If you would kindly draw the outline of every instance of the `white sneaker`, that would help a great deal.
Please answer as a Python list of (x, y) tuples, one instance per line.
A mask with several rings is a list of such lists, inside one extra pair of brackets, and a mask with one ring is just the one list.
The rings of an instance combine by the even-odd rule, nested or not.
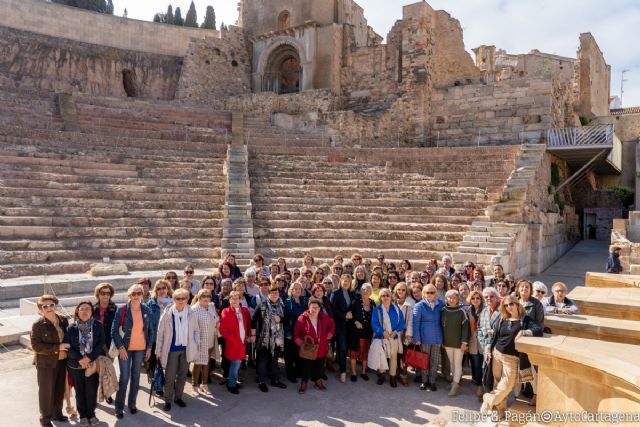
[(340, 376), (340, 382), (345, 383), (346, 381), (346, 373), (341, 373)]
[(200, 384), (199, 392), (204, 395), (209, 395), (211, 394), (209, 390), (208, 389), (207, 385), (203, 384), (201, 386)]

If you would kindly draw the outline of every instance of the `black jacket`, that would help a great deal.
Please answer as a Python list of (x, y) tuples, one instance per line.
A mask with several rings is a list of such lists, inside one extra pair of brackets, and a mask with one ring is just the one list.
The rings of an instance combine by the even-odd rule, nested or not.
[(344, 297), (342, 288), (338, 288), (331, 293), (330, 301), (332, 305), (333, 312), (333, 316), (335, 323), (335, 328), (336, 334), (346, 334), (347, 330), (346, 326), (347, 322), (346, 316), (347, 312), (351, 311), (351, 305), (355, 302), (356, 296), (354, 292), (350, 291), (348, 292), (350, 300), (349, 305)]
[[(78, 362), (84, 357), (81, 353), (79, 339), (79, 331), (76, 321), (67, 328), (64, 339), (64, 342), (70, 344), (67, 359), (67, 365), (72, 368), (78, 368)], [(87, 355), (91, 361), (96, 360), (100, 355), (104, 355), (105, 335), (103, 328), (99, 321), (94, 321), (93, 334), (93, 349), (91, 353)]]
[[(538, 337), (543, 337), (543, 329), (541, 325), (540, 325), (529, 316), (525, 315), (522, 321), (522, 331), (527, 330), (531, 330), (533, 336)], [(494, 328), (495, 333), (493, 334), (491, 344), (491, 350), (493, 350), (496, 346), (499, 334), (497, 331), (500, 331), (501, 326), (504, 319), (500, 316), (498, 318)]]
[[(111, 336), (111, 329), (113, 321), (114, 320), (117, 307), (115, 303), (110, 302), (105, 313), (104, 318), (104, 323), (102, 324), (103, 330), (105, 337), (105, 348), (108, 350), (111, 344), (112, 339)], [(100, 318), (99, 303), (95, 303), (93, 307), (93, 318), (99, 322)]]

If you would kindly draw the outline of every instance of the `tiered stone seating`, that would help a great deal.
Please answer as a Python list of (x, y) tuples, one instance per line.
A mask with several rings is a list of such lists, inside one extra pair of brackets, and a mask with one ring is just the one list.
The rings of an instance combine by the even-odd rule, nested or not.
[[(367, 150), (293, 147), (250, 145), (250, 168), (256, 250), (273, 257), (283, 256), (295, 265), (307, 252), (319, 260), (328, 260), (338, 252), (346, 256), (358, 251), (365, 257), (373, 258), (381, 251), (390, 260), (409, 259), (422, 265), (427, 260), (456, 252), (472, 222), (484, 219), (485, 208), (496, 199), (500, 187), (496, 181), (509, 177), (508, 164), (513, 164), (516, 149), (509, 147), (476, 148), (372, 149)], [(474, 175), (479, 176), (472, 185)]]
[(55, 100), (55, 93), (47, 91), (24, 89), (14, 89), (4, 86), (0, 90), (0, 126), (24, 126), (49, 129), (62, 130), (63, 123), (58, 111)]
[(179, 104), (163, 101), (159, 101), (95, 97), (77, 94), (74, 99), (78, 114), (79, 124), (84, 132), (134, 137), (188, 141), (213, 142), (223, 142), (230, 138), (231, 114), (227, 112), (219, 112), (206, 107), (186, 104)]
[(302, 147), (314, 148), (321, 147), (330, 147), (331, 143), (329, 137), (321, 133), (314, 133), (297, 130), (288, 129), (272, 126), (268, 119), (260, 116), (253, 116), (245, 115), (244, 122), (244, 134), (247, 145), (251, 147), (271, 146)]
[(0, 153), (4, 161), (0, 164), (0, 278), (28, 275), (86, 272), (92, 263), (101, 262), (106, 256), (113, 262), (126, 263), (130, 270), (149, 270), (184, 267), (185, 262), (192, 262), (201, 267), (214, 265), (219, 256), (225, 187), (223, 167), (226, 156), (226, 144), (212, 142), (224, 139), (223, 133), (215, 129), (216, 138), (202, 142), (110, 136), (105, 134), (87, 134), (6, 126), (0, 132)]

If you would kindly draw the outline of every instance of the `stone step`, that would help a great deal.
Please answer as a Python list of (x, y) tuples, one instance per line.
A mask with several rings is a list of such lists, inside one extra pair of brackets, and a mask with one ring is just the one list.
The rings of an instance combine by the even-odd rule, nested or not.
[(477, 197), (471, 196), (443, 194), (400, 192), (389, 191), (385, 192), (372, 191), (357, 193), (351, 193), (339, 191), (316, 191), (302, 188), (296, 192), (295, 190), (278, 192), (266, 191), (253, 187), (251, 200), (254, 204), (269, 205), (275, 205), (300, 204), (300, 197), (302, 193), (306, 199), (321, 200), (327, 204), (338, 205), (347, 205), (356, 204), (362, 206), (378, 206), (382, 204), (388, 205), (390, 204), (408, 207), (419, 207), (427, 205), (434, 205), (453, 208), (468, 206), (483, 207), (488, 205), (483, 194), (477, 193)]
[[(454, 242), (461, 242), (465, 232), (416, 231), (412, 230), (406, 230), (402, 228), (392, 229), (385, 223), (383, 229), (339, 229), (335, 228), (315, 229), (309, 235), (313, 240), (326, 239), (363, 239), (386, 240), (427, 241)], [(305, 234), (309, 230), (297, 224), (291, 224), (289, 228), (283, 229), (279, 229), (269, 228), (265, 229), (255, 228), (253, 237), (263, 239), (294, 239)]]
[(374, 221), (383, 224), (387, 222), (413, 222), (417, 224), (432, 223), (443, 223), (469, 225), (473, 222), (484, 217), (464, 215), (462, 214), (456, 215), (450, 215), (447, 208), (440, 210), (440, 214), (424, 212), (420, 210), (413, 209), (409, 210), (407, 214), (399, 213), (391, 210), (387, 211), (382, 211), (379, 209), (374, 212), (364, 214), (356, 212), (346, 212), (342, 209), (336, 209), (335, 212), (329, 212), (327, 208), (322, 212), (292, 212), (288, 210), (279, 211), (273, 210), (258, 210), (254, 211), (253, 216), (254, 220), (260, 220), (267, 221), (271, 220), (286, 221), (290, 220), (296, 221)]
[(90, 260), (94, 262), (101, 262), (105, 257), (119, 262), (126, 259), (137, 259), (141, 257), (147, 260), (159, 260), (171, 258), (220, 258), (220, 250), (212, 248), (167, 247), (141, 248), (135, 247), (123, 249), (94, 249), (84, 248), (77, 250), (60, 250), (30, 251), (26, 250), (0, 251), (0, 256), (3, 261), (3, 265), (10, 264), (42, 264), (53, 262)]
[(52, 216), (14, 216), (0, 215), (0, 226), (27, 227), (39, 226), (40, 227), (151, 227), (185, 227), (208, 228), (218, 228), (221, 226), (222, 218), (217, 219), (181, 218), (177, 217), (167, 218), (131, 218), (127, 217), (115, 218), (105, 218), (88, 216), (78, 217)]
[(94, 208), (88, 207), (54, 206), (48, 207), (35, 206), (31, 207), (0, 207), (0, 216), (55, 217), (71, 217), (103, 219), (118, 220), (127, 218), (138, 219), (142, 222), (155, 218), (162, 219), (173, 219), (177, 220), (190, 218), (221, 221), (222, 217), (222, 211), (216, 210), (156, 209), (134, 208), (127, 206), (123, 208)]
[(465, 254), (474, 254), (497, 255), (506, 255), (507, 253), (506, 248), (498, 248), (482, 246), (479, 247), (475, 246), (469, 246), (466, 242), (458, 245), (458, 252)]
[(633, 288), (606, 288), (584, 287), (576, 287), (569, 293), (568, 297), (578, 305), (580, 309), (580, 314), (607, 317), (615, 319), (632, 320), (640, 320), (640, 290)]
[(442, 222), (425, 223), (411, 222), (394, 222), (390, 221), (385, 217), (380, 218), (382, 219), (369, 221), (360, 220), (354, 221), (346, 221), (326, 219), (295, 219), (297, 220), (277, 219), (264, 220), (258, 219), (253, 220), (255, 229), (265, 229), (272, 230), (287, 229), (295, 226), (302, 229), (317, 231), (325, 229), (336, 230), (360, 230), (364, 231), (377, 230), (399, 230), (425, 232), (432, 231), (450, 233), (464, 233), (468, 230), (468, 226), (463, 224), (453, 224), (445, 223), (450, 217), (442, 217)]
[(549, 314), (545, 316), (545, 327), (549, 327), (554, 334), (557, 334), (606, 341), (623, 343), (636, 345), (640, 345), (640, 321), (636, 320), (627, 320), (581, 314), (573, 315), (567, 315)]
[(218, 231), (207, 237), (200, 237), (195, 238), (190, 236), (179, 238), (173, 236), (152, 238), (135, 236), (127, 237), (78, 238), (46, 239), (42, 238), (36, 239), (27, 239), (27, 236), (3, 238), (0, 242), (0, 250), (7, 251), (25, 251), (74, 250), (97, 249), (125, 249), (138, 248), (151, 249), (165, 247), (194, 247), (205, 248), (219, 246), (222, 233)]
[(586, 275), (585, 286), (590, 287), (617, 288), (640, 288), (640, 275), (614, 274), (609, 273), (587, 272)]
[(0, 345), (5, 346), (15, 344), (20, 342), (20, 338), (25, 335), (29, 336), (33, 325), (41, 316), (37, 313), (32, 315), (23, 315), (19, 316), (3, 317), (0, 323)]
[(125, 237), (130, 236), (156, 238), (154, 237), (161, 237), (172, 239), (195, 236), (208, 236), (221, 235), (220, 229), (208, 227), (201, 228), (191, 227), (116, 227), (60, 227), (0, 226), (0, 236), (7, 238), (29, 237), (33, 238), (37, 237), (42, 238), (79, 238), (90, 237), (94, 238), (101, 237)]
[[(74, 198), (68, 197), (64, 199), (65, 206), (73, 207), (102, 208), (119, 209), (129, 209), (133, 210), (140, 209), (163, 210), (161, 209), (176, 210), (206, 210), (215, 211), (222, 208), (223, 202), (222, 197), (217, 198), (209, 202), (201, 202), (160, 200), (152, 201), (144, 200), (140, 201), (132, 200), (116, 200), (101, 198)], [(60, 205), (61, 198), (54, 196), (48, 197), (40, 196), (6, 197), (2, 195), (2, 188), (0, 188), (0, 206), (7, 207), (19, 207), (32, 206), (37, 208), (48, 207), (55, 207)]]
[[(311, 255), (316, 259), (316, 263), (332, 261), (334, 256), (339, 253), (347, 257), (356, 252), (361, 254), (365, 258), (375, 259), (380, 252), (384, 253), (386, 258), (390, 260), (396, 260), (407, 259), (424, 263), (424, 260), (431, 259), (440, 259), (445, 255), (450, 254), (450, 252), (443, 252), (432, 250), (398, 249), (359, 247), (354, 247), (343, 245), (328, 247), (284, 248), (272, 248), (268, 246), (262, 246), (256, 240), (256, 251), (272, 259), (283, 257), (288, 260), (287, 265), (299, 265), (302, 258), (307, 254)], [(400, 265), (399, 262), (395, 265)]]
[(281, 248), (285, 249), (290, 248), (304, 248), (331, 247), (336, 248), (345, 246), (349, 247), (374, 248), (385, 251), (390, 250), (400, 250), (400, 249), (444, 252), (456, 250), (459, 246), (459, 242), (451, 241), (452, 242), (422, 240), (422, 241), (376, 239), (356, 238), (340, 238), (332, 239), (328, 238), (320, 239), (316, 239), (312, 237), (290, 238), (276, 239), (256, 238), (256, 247), (267, 247), (277, 251)]
[[(147, 193), (118, 191), (96, 190), (78, 190), (51, 188), (38, 188), (10, 187), (4, 186), (0, 188), (0, 197), (17, 197), (21, 198), (38, 197), (54, 197), (59, 200), (63, 198), (75, 199), (79, 198), (115, 201), (120, 200), (128, 201), (153, 202), (159, 203), (163, 202), (174, 203), (184, 198), (179, 194), (164, 193)], [(219, 194), (217, 195), (207, 195), (189, 194), (188, 197), (189, 202), (216, 203), (224, 203), (224, 196)]]
[[(330, 203), (325, 198), (321, 203), (329, 203), (328, 205), (304, 205), (293, 203), (285, 204), (265, 203), (259, 204), (254, 199), (254, 218), (257, 218), (266, 211), (273, 211), (303, 213), (313, 213), (322, 214), (326, 213), (347, 214), (381, 214), (393, 216), (417, 215), (436, 216), (448, 215), (452, 217), (462, 216), (473, 217), (484, 215), (484, 209), (465, 208), (455, 207), (460, 205), (443, 203), (436, 206), (431, 206), (425, 203), (415, 204), (417, 206), (407, 206), (403, 203), (396, 203), (396, 201), (384, 201), (385, 206), (381, 207), (375, 203), (360, 205), (361, 200), (355, 200), (350, 204), (345, 201), (341, 204)], [(259, 210), (256, 206), (260, 206)]]

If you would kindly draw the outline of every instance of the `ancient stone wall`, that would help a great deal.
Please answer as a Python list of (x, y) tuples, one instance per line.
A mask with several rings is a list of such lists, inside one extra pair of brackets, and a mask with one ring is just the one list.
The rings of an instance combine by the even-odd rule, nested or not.
[(611, 67), (606, 64), (604, 57), (593, 36), (589, 33), (582, 33), (580, 36), (580, 47), (577, 54), (576, 75), (578, 94), (577, 110), (579, 115), (584, 117), (593, 118), (599, 116), (605, 116), (609, 114), (609, 104), (611, 71)]
[(313, 112), (325, 113), (333, 110), (340, 109), (340, 99), (329, 90), (315, 90), (294, 94), (279, 95), (272, 92), (266, 92), (237, 96), (232, 96), (226, 99), (221, 108), (233, 111), (243, 111), (248, 114), (259, 115), (263, 116), (275, 113), (283, 113), (293, 115), (297, 115), (302, 113)]
[(0, 26), (0, 82), (9, 86), (20, 87), (33, 87), (41, 89), (69, 92), (76, 91), (101, 96), (127, 97), (124, 84), (125, 73), (135, 91), (137, 97), (156, 99), (173, 99), (175, 94), (182, 66), (182, 58), (173, 56), (131, 51), (68, 40)]
[(218, 106), (226, 97), (245, 94), (251, 92), (250, 82), (251, 62), (247, 45), (242, 29), (235, 27), (230, 27), (229, 31), (221, 31), (221, 37), (217, 38), (197, 39), (192, 39), (190, 46), (185, 58), (176, 98), (205, 103)]
[(520, 79), (516, 80), (508, 80), (487, 84), (475, 84), (435, 90), (431, 99), (430, 125), (431, 129), (430, 145), (482, 145), (500, 143), (539, 142), (543, 140), (546, 131), (554, 122), (554, 114), (552, 104), (553, 85), (551, 81), (539, 80)]
[(218, 36), (217, 31), (161, 24), (125, 18), (93, 12), (38, 0), (0, 0), (0, 25), (66, 39), (127, 50), (177, 56), (184, 56), (192, 37), (201, 38)]
[(480, 71), (475, 65), (469, 53), (465, 50), (461, 25), (458, 20), (454, 19), (446, 11), (440, 10), (435, 12), (434, 16), (435, 20), (434, 37), (435, 42), (434, 47), (434, 52), (435, 58), (434, 63), (433, 78), (435, 87), (445, 87), (450, 86), (456, 83), (461, 84), (475, 83), (479, 82), (482, 76)]

